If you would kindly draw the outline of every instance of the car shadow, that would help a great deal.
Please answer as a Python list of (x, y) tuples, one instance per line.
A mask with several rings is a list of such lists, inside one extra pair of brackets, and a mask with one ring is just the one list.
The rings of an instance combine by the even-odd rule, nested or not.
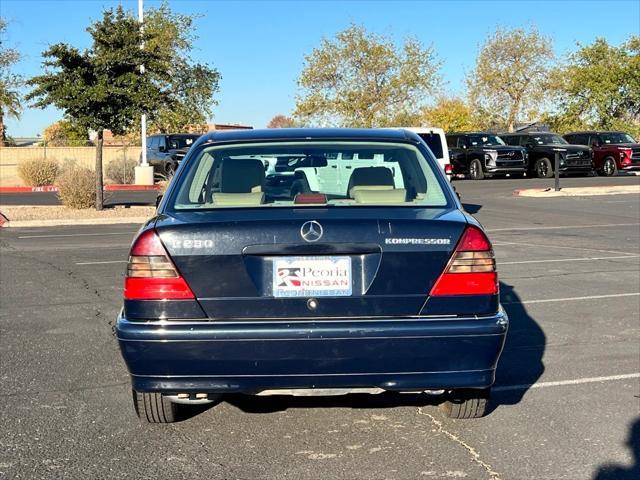
[(409, 406), (413, 407), (436, 406), (443, 402), (441, 396), (418, 393), (383, 392), (378, 394), (357, 393), (333, 396), (301, 396), (279, 395), (260, 396), (237, 394), (225, 395), (225, 401), (246, 413), (271, 413), (284, 411), (291, 409), (334, 408), (369, 409), (384, 409)]
[(640, 478), (640, 417), (631, 425), (628, 438), (625, 444), (631, 451), (633, 459), (633, 464), (629, 467), (617, 464), (605, 464), (600, 466), (594, 475), (593, 480), (636, 480)]
[(529, 389), (540, 377), (544, 371), (543, 357), (546, 345), (546, 335), (538, 323), (527, 311), (514, 287), (500, 281), (501, 302), (509, 317), (509, 329), (503, 351), (499, 361), (492, 396), (492, 404), (494, 408), (500, 405), (511, 405), (519, 403)]
[(462, 204), (463, 208), (467, 213), (471, 214), (475, 214), (482, 209), (482, 205), (477, 204), (463, 203)]

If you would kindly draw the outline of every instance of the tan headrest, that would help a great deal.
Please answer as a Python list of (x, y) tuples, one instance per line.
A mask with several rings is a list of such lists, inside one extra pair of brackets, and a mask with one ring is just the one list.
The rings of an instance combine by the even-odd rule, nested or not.
[(360, 190), (355, 190), (353, 196), (356, 202), (360, 204), (385, 204), (404, 203), (406, 199), (406, 190), (404, 189), (378, 190), (362, 189)]

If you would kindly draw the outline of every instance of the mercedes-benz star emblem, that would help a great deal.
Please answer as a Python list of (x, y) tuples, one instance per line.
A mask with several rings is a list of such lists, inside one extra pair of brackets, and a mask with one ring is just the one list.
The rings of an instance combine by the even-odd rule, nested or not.
[(308, 242), (313, 242), (318, 241), (322, 237), (323, 233), (323, 229), (319, 222), (315, 221), (308, 221), (303, 224), (300, 230), (301, 237)]

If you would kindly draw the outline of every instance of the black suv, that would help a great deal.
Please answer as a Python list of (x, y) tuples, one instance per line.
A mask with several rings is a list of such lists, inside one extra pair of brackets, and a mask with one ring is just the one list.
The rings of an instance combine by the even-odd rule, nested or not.
[(527, 158), (526, 149), (519, 147), (507, 146), (503, 140), (495, 134), (484, 132), (473, 132), (469, 133), (455, 133), (446, 135), (450, 158), (453, 169), (453, 174), (468, 174), (473, 180), (480, 180), (487, 176), (503, 175), (508, 173), (514, 176), (522, 176), (527, 170)]
[(154, 167), (154, 172), (166, 175), (172, 175), (190, 147), (201, 135), (199, 134), (158, 134), (147, 137), (147, 157), (148, 163)]
[(526, 133), (508, 133), (500, 134), (501, 138), (509, 145), (521, 146), (526, 148), (529, 156), (529, 173), (540, 178), (549, 178), (554, 175), (555, 155), (556, 149), (563, 149), (560, 153), (560, 165), (559, 172), (564, 173), (581, 173), (587, 175), (591, 175), (593, 171), (592, 151), (589, 147), (570, 144), (558, 134), (546, 132), (530, 132)]

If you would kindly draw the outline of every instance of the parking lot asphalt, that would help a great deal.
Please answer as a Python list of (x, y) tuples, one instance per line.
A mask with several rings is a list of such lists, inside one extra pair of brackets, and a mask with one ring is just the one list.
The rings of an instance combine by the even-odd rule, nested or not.
[[(502, 301), (512, 320), (509, 335), (499, 366), (491, 415), (477, 420), (449, 420), (439, 413), (435, 400), (423, 395), (356, 395), (316, 398), (233, 396), (178, 424), (150, 426), (139, 423), (131, 405), (129, 380), (111, 328), (120, 306), (124, 261), (137, 225), (3, 229), (0, 234), (0, 397), (0, 477), (13, 478), (330, 478), (607, 479), (639, 478), (640, 389), (640, 197), (631, 195), (537, 199), (511, 196), (513, 189), (532, 187), (535, 180), (458, 181), (454, 183), (466, 207), (484, 224), (494, 244), (500, 273)], [(599, 178), (571, 179), (572, 186), (599, 182)]]

